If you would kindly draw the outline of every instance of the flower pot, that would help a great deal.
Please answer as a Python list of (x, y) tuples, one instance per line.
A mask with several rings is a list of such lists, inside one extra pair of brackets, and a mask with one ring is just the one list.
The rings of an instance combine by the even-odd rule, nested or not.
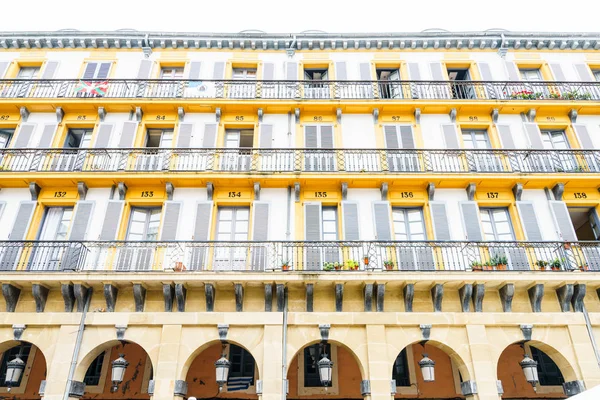
[(352, 270), (358, 270), (359, 268), (359, 266), (357, 265), (355, 265), (349, 268)]
[(288, 265), (282, 265), (281, 267), (282, 271), (288, 271), (290, 268), (290, 266)]
[(496, 270), (507, 270), (507, 265), (505, 264), (499, 264), (496, 266)]
[(386, 264), (385, 267), (386, 270), (390, 271), (394, 269), (394, 268), (393, 264)]
[(488, 271), (490, 271), (494, 269), (494, 267), (492, 266), (483, 266), (483, 270)]
[(580, 267), (579, 265), (579, 270), (581, 271), (585, 271), (589, 270), (589, 269), (588, 265), (581, 265)]
[(186, 269), (186, 268), (183, 264), (183, 262), (175, 262), (174, 271), (177, 272), (185, 271)]
[(564, 249), (566, 250), (570, 250), (571, 248), (571, 244), (569, 243), (564, 243)]
[(558, 267), (552, 266), (551, 269), (553, 271), (560, 271), (560, 267)]
[(335, 265), (334, 268), (336, 270), (341, 270), (342, 268), (342, 266), (340, 265)]
[(479, 266), (473, 266), (472, 269), (474, 272), (479, 272), (483, 271), (483, 267)]
[(365, 266), (367, 266), (369, 263), (369, 257), (364, 257), (363, 261)]

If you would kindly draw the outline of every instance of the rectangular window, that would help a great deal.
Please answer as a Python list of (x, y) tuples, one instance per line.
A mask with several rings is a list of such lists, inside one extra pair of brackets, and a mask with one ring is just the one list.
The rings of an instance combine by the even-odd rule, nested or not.
[[(2, 356), (2, 361), (0, 365), (0, 387), (7, 387), (6, 381), (7, 363), (13, 360), (18, 355), (27, 366), (29, 356), (31, 349), (31, 343), (21, 343), (23, 344), (14, 347), (4, 352)], [(21, 383), (22, 378), (23, 380), (24, 373), (22, 373), (17, 385), (12, 385), (18, 387)]]
[(545, 149), (569, 149), (569, 144), (564, 131), (555, 131), (545, 130), (541, 131), (543, 144)]
[(244, 241), (248, 240), (249, 226), (249, 207), (219, 207), (218, 214), (217, 236), (217, 240), (224, 241)]
[(163, 79), (183, 79), (184, 69), (183, 67), (173, 67), (163, 66), (162, 68), (161, 66), (160, 78)]
[(131, 210), (131, 215), (127, 235), (126, 237), (128, 241), (156, 241), (158, 237), (158, 233), (162, 211), (161, 207), (144, 208), (138, 207), (133, 207)]
[(324, 81), (328, 80), (328, 69), (324, 68), (326, 69), (305, 69), (304, 72), (304, 76), (305, 80), (312, 81)]
[(402, 89), (401, 85), (396, 81), (400, 81), (400, 71), (397, 69), (376, 69), (376, 75), (379, 82), (379, 93), (381, 98), (402, 98)]
[(7, 148), (13, 135), (15, 130), (13, 129), (0, 129), (0, 149), (3, 148)]
[(536, 69), (519, 69), (520, 76), (523, 81), (541, 81), (542, 77), (541, 72), (539, 68), (534, 68)]
[(393, 225), (395, 234), (395, 239), (403, 241), (418, 241), (427, 239), (426, 234), (422, 208), (407, 208), (393, 207), (392, 210)]
[(40, 67), (38, 66), (34, 66), (36, 67), (21, 67), (17, 75), (17, 79), (37, 79), (40, 71)]
[(533, 360), (537, 361), (538, 378), (541, 386), (562, 386), (564, 379), (559, 368), (547, 354), (540, 350), (530, 345), (530, 349)]
[(322, 237), (324, 241), (333, 241), (338, 240), (338, 229), (337, 210), (337, 206), (322, 206)]
[(173, 142), (173, 129), (148, 129), (147, 131), (145, 147), (148, 148), (172, 148)]
[(91, 129), (69, 129), (63, 148), (88, 148), (90, 147), (93, 130)]
[(304, 387), (322, 387), (322, 386), (317, 365), (318, 361), (326, 354), (329, 359), (332, 359), (331, 350), (331, 345), (327, 344), (323, 346), (320, 344), (315, 344), (304, 348)]
[(105, 356), (105, 352), (103, 352), (99, 355), (98, 355), (90, 365), (87, 370), (83, 382), (88, 386), (97, 386), (100, 381), (103, 363)]
[(480, 214), (485, 241), (514, 241), (515, 239), (508, 209), (506, 208), (480, 208)]
[(410, 386), (410, 382), (409, 371), (406, 347), (400, 353), (396, 359), (393, 366), (393, 374), (392, 379), (396, 380), (396, 386)]
[(304, 84), (304, 95), (306, 98), (319, 99), (326, 99), (330, 97), (329, 85), (324, 82), (328, 80), (328, 69), (314, 68), (316, 69), (304, 69), (304, 79), (308, 82)]
[(487, 131), (485, 130), (462, 130), (462, 136), (465, 149), (487, 149), (491, 148), (491, 147)]
[(228, 389), (236, 388), (236, 390), (241, 390), (246, 389), (254, 384), (255, 361), (252, 355), (244, 349), (231, 343), (229, 346), (229, 359), (231, 363), (228, 378)]
[(257, 69), (255, 68), (233, 68), (232, 73), (232, 79), (235, 80), (256, 80), (257, 76)]
[(225, 148), (252, 148), (254, 141), (254, 130), (226, 130), (225, 137)]
[(112, 63), (110, 62), (88, 62), (84, 71), (83, 78), (85, 80), (91, 80), (98, 79), (100, 80), (108, 78), (109, 73)]
[(73, 212), (73, 207), (48, 207), (46, 209), (42, 225), (40, 229), (38, 240), (52, 241), (55, 240), (66, 240)]

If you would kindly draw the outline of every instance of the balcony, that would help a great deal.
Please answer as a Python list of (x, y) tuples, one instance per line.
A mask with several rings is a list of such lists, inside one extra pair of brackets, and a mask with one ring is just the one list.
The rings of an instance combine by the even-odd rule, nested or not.
[(49, 172), (99, 173), (104, 172), (208, 172), (253, 174), (276, 173), (400, 173), (404, 174), (429, 173), (505, 173), (509, 174), (526, 173), (530, 174), (571, 173), (579, 174), (600, 173), (600, 150), (485, 150), (413, 149), (409, 150), (357, 149), (328, 149), (284, 148), (274, 149), (184, 148), (172, 149), (138, 148), (126, 149), (106, 148), (97, 149), (0, 149), (0, 173)]
[(0, 245), (0, 270), (9, 271), (140, 272), (157, 271), (197, 272), (204, 271), (216, 272), (249, 271), (260, 272), (290, 270), (310, 272), (333, 271), (339, 270), (350, 273), (356, 271), (496, 271), (600, 271), (600, 242), (493, 242), (427, 241), (410, 242), (392, 241), (324, 241), (218, 242), (128, 242), (2, 241)]
[(0, 80), (0, 99), (55, 99), (59, 98), (74, 99), (98, 98), (117, 99), (216, 99), (253, 100), (376, 100), (486, 100), (519, 101), (563, 100), (568, 101), (600, 101), (600, 82), (549, 82), (491, 81), (303, 81), (177, 80), (120, 80), (84, 81), (79, 79), (47, 80), (17, 80)]

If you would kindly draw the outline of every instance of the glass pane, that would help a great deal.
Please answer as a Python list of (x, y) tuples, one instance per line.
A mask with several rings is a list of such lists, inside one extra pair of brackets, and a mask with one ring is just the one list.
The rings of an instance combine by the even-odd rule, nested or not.
[(243, 207), (245, 208), (240, 208), (236, 209), (236, 219), (237, 221), (244, 220), (249, 220), (249, 208), (247, 208)]
[(236, 233), (242, 233), (245, 235), (247, 235), (248, 231), (248, 221), (236, 221), (236, 226), (235, 224), (236, 229)]
[(416, 221), (422, 221), (421, 215), (422, 215), (420, 210), (409, 210), (408, 213), (409, 221), (413, 222)]
[(480, 211), (480, 216), (482, 221), (490, 221), (490, 215), (488, 210), (482, 209)]
[(228, 221), (220, 220), (218, 226), (218, 232), (223, 233), (231, 233), (232, 229), (232, 222)]
[(404, 210), (393, 209), (392, 213), (393, 215), (393, 220), (396, 221), (404, 221), (405, 217), (405, 215)]
[(507, 210), (503, 209), (495, 209), (497, 210), (493, 210), (493, 216), (496, 223), (506, 221), (508, 221), (508, 214)]
[(396, 233), (397, 234), (404, 234), (407, 232), (406, 225), (404, 222), (395, 222), (394, 225), (394, 230)]
[(335, 232), (336, 230), (336, 225), (335, 221), (324, 221), (323, 224), (323, 231), (326, 232)]
[(336, 218), (336, 210), (329, 208), (323, 208), (323, 217), (322, 217), (324, 221), (327, 220), (335, 220)]
[(219, 210), (219, 219), (220, 221), (227, 220), (232, 220), (233, 210), (229, 208), (223, 208)]
[(422, 234), (423, 232), (423, 226), (422, 222), (418, 221), (416, 222), (411, 222), (410, 224), (410, 228), (411, 236), (417, 234)]

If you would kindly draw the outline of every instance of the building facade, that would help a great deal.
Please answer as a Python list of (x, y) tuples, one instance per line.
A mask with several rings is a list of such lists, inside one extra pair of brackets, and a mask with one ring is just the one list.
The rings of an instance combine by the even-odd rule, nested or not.
[[(600, 183), (600, 35), (487, 32), (353, 35), (316, 33), (273, 35), (256, 32), (216, 35), (122, 31), (98, 33), (63, 31), (0, 34), (0, 265), (3, 297), (0, 316), (0, 397), (15, 399), (179, 399), (183, 398), (274, 399), (545, 399), (564, 398), (600, 384), (600, 357), (596, 344), (600, 331)], [(214, 364), (222, 355), (230, 361), (229, 374), (220, 391)], [(333, 362), (331, 385), (324, 387), (318, 370), (325, 355)], [(522, 364), (525, 354), (536, 363), (537, 380), (529, 383)], [(435, 362), (435, 380), (427, 379), (427, 357)], [(119, 371), (120, 353), (127, 364), (122, 379), (111, 378)], [(22, 367), (22, 375), (11, 381), (10, 374)]]

